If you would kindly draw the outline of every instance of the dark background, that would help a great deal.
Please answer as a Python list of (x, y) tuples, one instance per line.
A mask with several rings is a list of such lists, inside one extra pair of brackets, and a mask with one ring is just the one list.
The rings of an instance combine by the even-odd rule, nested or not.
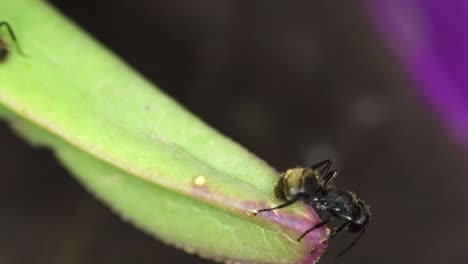
[[(374, 216), (366, 235), (352, 251), (338, 260), (331, 256), (350, 242), (351, 237), (344, 233), (331, 241), (329, 251), (319, 263), (468, 263), (466, 248), (468, 241), (468, 197), (465, 193), (467, 164), (462, 151), (447, 135), (429, 108), (421, 99), (373, 28), (364, 9), (347, 1), (281, 1), (169, 0), (71, 1), (51, 1), (84, 28), (206, 122), (237, 141), (281, 171), (299, 164), (308, 165), (326, 158), (336, 158), (341, 172), (337, 185), (354, 190), (371, 205)], [(19, 139), (2, 122), (0, 130), (0, 152), (2, 171), (0, 178), (0, 263), (115, 263), (212, 263), (167, 246), (124, 223), (85, 191), (56, 161), (49, 150), (33, 149)]]

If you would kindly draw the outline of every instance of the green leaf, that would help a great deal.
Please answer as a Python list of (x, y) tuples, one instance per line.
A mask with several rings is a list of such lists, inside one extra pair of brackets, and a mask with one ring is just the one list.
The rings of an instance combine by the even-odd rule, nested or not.
[(247, 263), (311, 263), (316, 261), (325, 249), (328, 232), (324, 229), (315, 230), (299, 243), (296, 238), (320, 220), (311, 208), (300, 204), (284, 209), (253, 216), (251, 211), (280, 203), (273, 195), (273, 188), (279, 174), (261, 160), (205, 124), (167, 96), (45, 3), (37, 0), (17, 0), (1, 3), (0, 20), (9, 21), (16, 33), (25, 56), (18, 54), (7, 31), (0, 27), (0, 37), (10, 44), (9, 55), (0, 65), (0, 115), (24, 138), (35, 145), (50, 147), (83, 185), (123, 217), (147, 232), (168, 243), (211, 259)]

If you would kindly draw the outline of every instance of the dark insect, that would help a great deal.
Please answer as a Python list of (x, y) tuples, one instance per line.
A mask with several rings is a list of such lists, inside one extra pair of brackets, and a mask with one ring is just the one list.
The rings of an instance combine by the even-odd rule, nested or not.
[[(0, 62), (5, 60), (7, 57), (9, 53), (10, 49), (8, 44), (6, 40), (0, 35)], [(20, 48), (15, 35), (11, 27), (8, 22), (4, 21), (0, 21), (0, 29), (4, 26), (7, 30), (11, 38), (15, 43), (17, 49), (20, 54), (24, 54), (23, 53)]]
[(338, 173), (336, 170), (330, 170), (333, 160), (324, 160), (309, 168), (295, 168), (287, 170), (278, 181), (275, 187), (275, 196), (279, 199), (286, 202), (275, 207), (258, 210), (255, 214), (282, 208), (290, 205), (298, 201), (302, 201), (307, 204), (313, 207), (320, 217), (322, 221), (304, 232), (297, 240), (299, 241), (303, 238), (310, 232), (317, 228), (321, 227), (333, 220), (340, 220), (344, 222), (333, 229), (330, 237), (334, 236), (344, 229), (351, 233), (359, 233), (356, 239), (346, 248), (339, 252), (337, 256), (341, 256), (350, 249), (355, 246), (364, 233), (371, 216), (370, 208), (352, 192), (338, 189), (332, 184)]

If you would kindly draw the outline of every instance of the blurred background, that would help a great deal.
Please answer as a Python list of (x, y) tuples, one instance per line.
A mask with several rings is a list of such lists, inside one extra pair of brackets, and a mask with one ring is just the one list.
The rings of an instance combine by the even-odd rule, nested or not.
[[(52, 3), (169, 94), (209, 124), (246, 147), (280, 171), (298, 165), (310, 165), (327, 158), (334, 158), (341, 172), (336, 183), (342, 188), (353, 190), (372, 207), (373, 217), (366, 234), (355, 248), (339, 259), (332, 257), (355, 238), (344, 233), (331, 240), (328, 251), (319, 263), (468, 263), (468, 201), (466, 173), (468, 169), (466, 154), (468, 103), (466, 68), (468, 62), (467, 35), (459, 29), (468, 28), (463, 12), (468, 12), (467, 5), (455, 0), (434, 9), (434, 0), (388, 1), (318, 1), (150, 0), (79, 1), (75, 0), (53, 0)], [(49, 150), (32, 148), (17, 138), (2, 122), (0, 128), (0, 154), (3, 173), (0, 178), (0, 263), (88, 263), (141, 263), (212, 263), (168, 246), (124, 223), (83, 189), (58, 163)]]

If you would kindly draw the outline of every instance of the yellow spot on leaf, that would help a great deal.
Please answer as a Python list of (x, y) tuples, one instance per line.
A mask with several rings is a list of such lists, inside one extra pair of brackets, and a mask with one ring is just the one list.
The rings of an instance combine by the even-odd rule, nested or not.
[(207, 180), (205, 176), (196, 176), (193, 181), (196, 186), (204, 186), (206, 184)]

